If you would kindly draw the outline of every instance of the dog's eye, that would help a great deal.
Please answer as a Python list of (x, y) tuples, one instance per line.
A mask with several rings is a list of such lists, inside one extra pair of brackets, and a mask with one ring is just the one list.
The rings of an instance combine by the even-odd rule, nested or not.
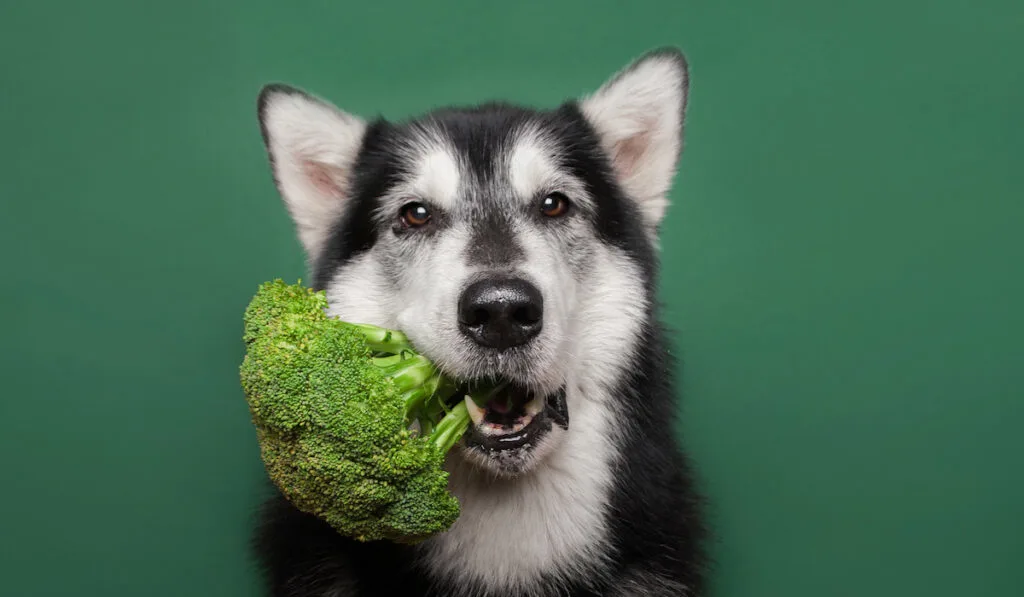
[(403, 206), (400, 213), (403, 224), (409, 227), (419, 227), (428, 223), (431, 217), (431, 214), (427, 207), (420, 203), (414, 202)]
[(559, 217), (565, 215), (569, 208), (570, 203), (567, 197), (560, 193), (551, 193), (544, 198), (541, 202), (541, 210), (542, 214), (548, 217)]

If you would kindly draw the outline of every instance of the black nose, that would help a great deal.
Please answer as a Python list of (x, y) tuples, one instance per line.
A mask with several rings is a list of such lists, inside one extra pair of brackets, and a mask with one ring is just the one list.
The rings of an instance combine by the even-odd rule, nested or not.
[(470, 285), (462, 294), (459, 304), (459, 321), (462, 332), (482, 346), (499, 349), (505, 349), (525, 344), (541, 331), (543, 315), (543, 299), (539, 289), (523, 279), (484, 279)]

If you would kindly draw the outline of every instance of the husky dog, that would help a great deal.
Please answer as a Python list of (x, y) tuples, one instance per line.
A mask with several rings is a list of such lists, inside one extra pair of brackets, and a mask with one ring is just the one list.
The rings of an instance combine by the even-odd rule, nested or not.
[(463, 506), (461, 516), (448, 531), (415, 546), (349, 541), (278, 496), (267, 503), (254, 543), (271, 594), (280, 597), (376, 596), (529, 597), (564, 596), (697, 596), (704, 590), (703, 528), (689, 464), (676, 439), (673, 367), (656, 303), (658, 233), (681, 152), (689, 69), (682, 53), (670, 47), (646, 53), (587, 96), (545, 110), (501, 103), (440, 109), (407, 121), (365, 120), (298, 89), (278, 84), (265, 86), (258, 100), (259, 120), (274, 179), (307, 256), (313, 287), (326, 291), (331, 314), (353, 321), (400, 329), (447, 374), (460, 379), (498, 378), (513, 384), (512, 399), (471, 408), (474, 423), (447, 460), (451, 488)]

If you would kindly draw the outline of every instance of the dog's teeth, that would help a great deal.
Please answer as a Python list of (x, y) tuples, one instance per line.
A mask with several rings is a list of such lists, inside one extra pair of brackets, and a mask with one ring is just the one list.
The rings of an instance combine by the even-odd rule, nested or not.
[(525, 411), (530, 417), (534, 416), (538, 414), (543, 410), (544, 406), (544, 400), (542, 396), (537, 396), (525, 405)]
[(479, 407), (476, 403), (470, 396), (466, 395), (464, 399), (468, 411), (474, 425), (479, 425), (484, 420), (485, 412), (483, 408)]

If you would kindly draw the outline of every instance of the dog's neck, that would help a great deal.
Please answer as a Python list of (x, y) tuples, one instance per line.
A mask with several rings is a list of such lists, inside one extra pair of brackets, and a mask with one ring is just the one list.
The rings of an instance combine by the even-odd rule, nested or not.
[(526, 593), (542, 578), (547, 582), (574, 581), (593, 576), (607, 555), (607, 496), (613, 481), (613, 460), (616, 455), (614, 413), (598, 388), (578, 385), (566, 391), (571, 413), (568, 431), (557, 426), (537, 449), (543, 460), (535, 469), (517, 478), (498, 478), (457, 457), (451, 465), (451, 489), (463, 505), (461, 516), (448, 532), (422, 545), (422, 561), (428, 575), (449, 580), (454, 586), (502, 588), (518, 587)]

